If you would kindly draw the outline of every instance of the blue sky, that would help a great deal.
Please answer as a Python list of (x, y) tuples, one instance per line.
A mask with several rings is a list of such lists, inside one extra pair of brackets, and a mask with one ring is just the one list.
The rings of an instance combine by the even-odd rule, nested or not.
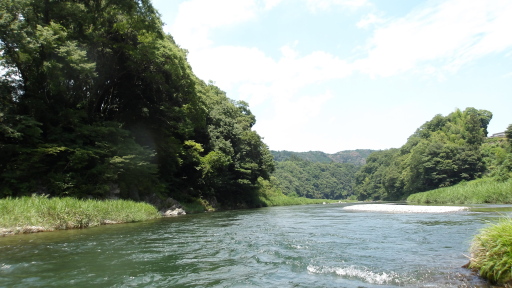
[(171, 34), (179, 45), (189, 51), (188, 59), (195, 74), (205, 81), (213, 80), (231, 99), (247, 101), (258, 122), (254, 127), (271, 150), (312, 151), (335, 152), (354, 149), (384, 149), (401, 147), (417, 128), (437, 114), (447, 115), (455, 110), (470, 107), (489, 110), (494, 115), (488, 129), (490, 134), (504, 131), (512, 121), (512, 0), (453, 0), (435, 1), (403, 0), (384, 1), (356, 0), (153, 0), (153, 5), (158, 9), (165, 24), (164, 30)]

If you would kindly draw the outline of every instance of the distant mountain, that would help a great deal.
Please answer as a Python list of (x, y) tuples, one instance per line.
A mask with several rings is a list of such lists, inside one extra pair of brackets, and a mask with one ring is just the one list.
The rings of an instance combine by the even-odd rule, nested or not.
[(317, 162), (326, 163), (333, 162), (333, 161), (326, 153), (319, 151), (299, 152), (285, 151), (287, 150), (279, 151), (272, 151), (271, 149), (271, 153), (274, 157), (274, 161), (280, 162), (288, 160), (293, 157), (297, 157), (301, 159), (313, 162)]
[(331, 159), (335, 162), (342, 163), (350, 163), (358, 165), (362, 165), (366, 164), (366, 159), (369, 155), (378, 150), (364, 149), (358, 149), (356, 150), (351, 150), (341, 151), (334, 154), (328, 154), (330, 159)]
[(280, 162), (288, 160), (294, 157), (313, 162), (327, 163), (331, 162), (344, 163), (349, 163), (357, 165), (364, 165), (369, 154), (378, 150), (362, 149), (358, 149), (356, 150), (351, 150), (341, 151), (333, 154), (329, 154), (319, 151), (299, 152), (285, 151), (287, 150), (279, 151), (271, 151), (275, 161)]

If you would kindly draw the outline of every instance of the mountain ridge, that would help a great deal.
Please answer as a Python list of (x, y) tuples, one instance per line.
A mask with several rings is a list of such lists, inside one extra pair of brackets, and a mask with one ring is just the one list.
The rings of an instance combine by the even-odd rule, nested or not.
[(357, 165), (363, 165), (366, 163), (366, 159), (370, 154), (380, 150), (364, 149), (357, 149), (353, 150), (345, 150), (341, 151), (331, 154), (320, 151), (296, 152), (285, 150), (278, 151), (274, 150), (270, 151), (273, 156), (275, 161), (278, 162), (287, 161), (296, 157), (303, 160), (314, 162), (329, 163), (329, 162), (344, 163), (349, 163)]

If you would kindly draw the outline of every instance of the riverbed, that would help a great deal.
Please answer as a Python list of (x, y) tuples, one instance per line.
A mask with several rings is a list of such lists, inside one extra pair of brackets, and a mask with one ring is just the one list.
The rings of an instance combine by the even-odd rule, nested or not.
[(500, 206), (484, 206), (446, 213), (395, 213), (383, 211), (351, 210), (344, 208), (353, 204), (330, 204), (265, 208), (260, 209), (197, 214), (138, 223), (113, 225), (80, 230), (72, 230), (5, 237), (0, 238), (0, 287), (490, 287), (482, 280), (462, 266), (468, 262), (467, 256), (472, 237), (484, 226), (510, 214)]

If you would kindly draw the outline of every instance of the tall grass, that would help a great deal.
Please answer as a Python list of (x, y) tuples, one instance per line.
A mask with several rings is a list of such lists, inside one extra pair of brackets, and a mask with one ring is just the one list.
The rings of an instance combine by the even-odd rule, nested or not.
[(489, 280), (493, 283), (502, 285), (512, 283), (512, 219), (508, 218), (502, 220), (497, 224), (488, 227), (481, 230), (479, 234), (474, 237), (471, 248), (471, 259), (469, 268), (477, 270), (481, 276)]
[(259, 195), (259, 200), (263, 205), (268, 207), (275, 206), (305, 205), (308, 204), (317, 204), (337, 202), (340, 200), (313, 199), (302, 197), (290, 197), (283, 194), (279, 189), (275, 188), (275, 185), (271, 185), (268, 181), (260, 180), (259, 181), (260, 187), (258, 195)]
[(120, 223), (141, 221), (156, 218), (160, 216), (156, 208), (149, 204), (123, 200), (109, 200), (105, 201), (95, 200), (81, 200), (73, 198), (49, 198), (41, 196), (34, 196), (32, 197), (12, 198), (0, 199), (0, 228), (2, 228), (4, 233), (21, 233), (35, 231), (48, 231), (60, 229), (83, 228), (105, 224), (114, 223)]
[(480, 179), (461, 183), (457, 185), (419, 193), (413, 194), (407, 198), (407, 202), (426, 204), (430, 203), (435, 204), (471, 204), (494, 203), (512, 203), (512, 179), (505, 182), (499, 182), (491, 178)]

